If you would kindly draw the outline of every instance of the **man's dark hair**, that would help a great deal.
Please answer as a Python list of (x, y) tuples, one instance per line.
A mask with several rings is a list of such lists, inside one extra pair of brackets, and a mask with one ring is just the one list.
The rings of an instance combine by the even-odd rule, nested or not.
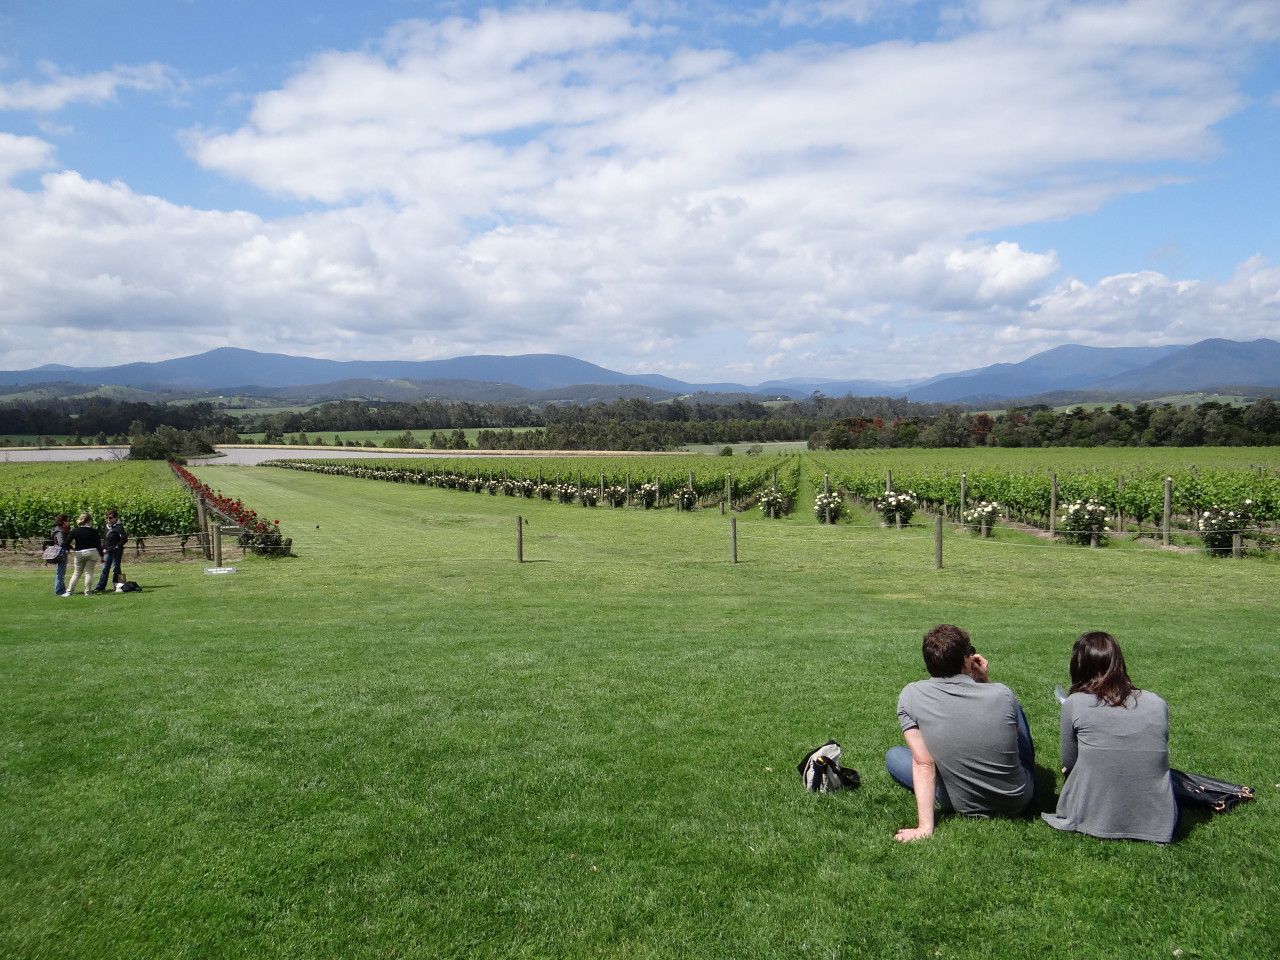
[(949, 677), (961, 674), (963, 670), (965, 657), (975, 652), (969, 636), (965, 631), (956, 626), (948, 624), (941, 624), (933, 628), (925, 634), (922, 647), (923, 656), (929, 675), (935, 677)]

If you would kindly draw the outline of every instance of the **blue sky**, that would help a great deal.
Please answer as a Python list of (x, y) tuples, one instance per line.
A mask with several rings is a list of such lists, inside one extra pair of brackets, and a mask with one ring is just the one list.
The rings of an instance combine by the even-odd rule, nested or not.
[(206, 0), (8, 0), (0, 13), (0, 369), (186, 356), (222, 345), (338, 359), (432, 359), (471, 354), (567, 353), (620, 371), (661, 373), (697, 382), (810, 377), (900, 380), (1023, 358), (1063, 343), (1124, 346), (1280, 336), (1280, 5), (1271, 0), (770, 0), (754, 4), (650, 0), (545, 4)]

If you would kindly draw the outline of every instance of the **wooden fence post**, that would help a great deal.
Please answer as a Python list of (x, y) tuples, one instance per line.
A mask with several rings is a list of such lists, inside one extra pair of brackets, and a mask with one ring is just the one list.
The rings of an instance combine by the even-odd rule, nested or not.
[(523, 562), (523, 517), (517, 514), (516, 519), (516, 557), (518, 564)]
[(1051, 538), (1056, 535), (1056, 525), (1057, 519), (1056, 515), (1058, 506), (1058, 481), (1056, 472), (1052, 473), (1049, 518), (1049, 533)]
[(735, 565), (738, 561), (737, 538), (736, 517), (730, 519), (731, 545), (731, 551), (732, 561)]
[(943, 519), (940, 513), (935, 518), (935, 529), (934, 533), (935, 549), (935, 569), (942, 569), (943, 563)]
[(197, 500), (197, 512), (202, 552), (206, 559), (212, 560), (212, 555), (209, 534), (209, 526), (206, 502), (203, 495), (198, 495)]
[(1170, 546), (1172, 510), (1172, 476), (1166, 476), (1164, 486), (1163, 517), (1163, 529), (1162, 542), (1165, 547)]
[(967, 508), (967, 473), (962, 472), (960, 484), (959, 507), (959, 514), (958, 519), (963, 521), (965, 512)]

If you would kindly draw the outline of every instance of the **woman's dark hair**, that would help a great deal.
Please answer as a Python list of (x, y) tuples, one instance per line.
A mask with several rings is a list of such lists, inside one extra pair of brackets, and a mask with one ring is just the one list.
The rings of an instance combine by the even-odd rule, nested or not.
[(1128, 675), (1123, 655), (1115, 638), (1106, 632), (1094, 631), (1081, 635), (1074, 644), (1070, 666), (1071, 693), (1083, 692), (1094, 695), (1099, 703), (1105, 703), (1112, 706), (1123, 706), (1136, 690)]

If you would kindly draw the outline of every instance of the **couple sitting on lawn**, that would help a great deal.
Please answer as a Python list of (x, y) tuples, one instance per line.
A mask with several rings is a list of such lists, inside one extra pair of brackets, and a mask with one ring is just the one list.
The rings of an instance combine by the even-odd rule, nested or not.
[[(954, 625), (939, 625), (924, 635), (923, 654), (929, 677), (906, 685), (898, 700), (898, 715), (907, 745), (890, 748), (885, 763), (892, 778), (915, 794), (918, 825), (898, 831), (895, 839), (907, 843), (933, 834), (936, 808), (969, 816), (1015, 816), (1027, 809), (1035, 797), (1034, 750), (1026, 718), (1013, 692), (1005, 685), (988, 681), (988, 661), (976, 652), (967, 633)], [(1055, 813), (1042, 816), (1054, 828), (1105, 838), (1124, 838), (1166, 843), (1171, 840), (1179, 816), (1168, 765), (1168, 712), (1166, 703), (1154, 693), (1133, 688), (1116, 638), (1101, 632), (1090, 632), (1077, 639), (1072, 653), (1070, 694), (1062, 705), (1061, 758), (1067, 778)]]

